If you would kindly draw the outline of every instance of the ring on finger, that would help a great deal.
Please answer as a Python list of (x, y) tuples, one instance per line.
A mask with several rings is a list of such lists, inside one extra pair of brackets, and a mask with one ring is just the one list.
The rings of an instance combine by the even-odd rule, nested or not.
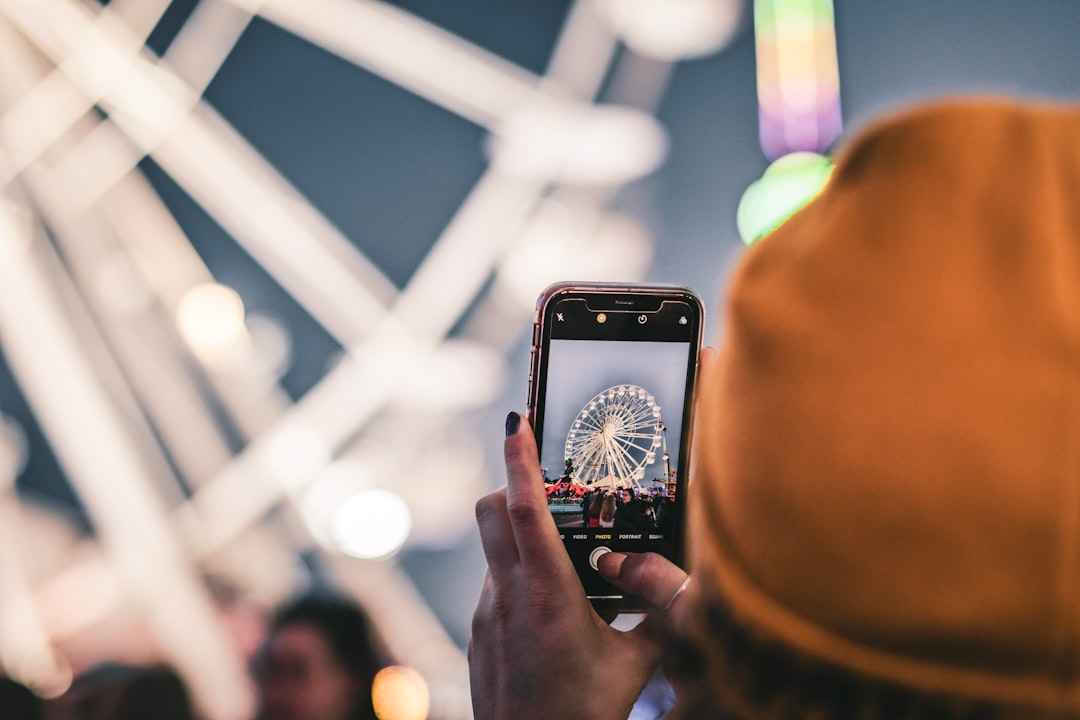
[(683, 583), (676, 588), (674, 593), (672, 593), (672, 599), (667, 602), (664, 607), (664, 610), (671, 610), (673, 605), (680, 595), (686, 592), (686, 588), (690, 586), (690, 575), (687, 575)]

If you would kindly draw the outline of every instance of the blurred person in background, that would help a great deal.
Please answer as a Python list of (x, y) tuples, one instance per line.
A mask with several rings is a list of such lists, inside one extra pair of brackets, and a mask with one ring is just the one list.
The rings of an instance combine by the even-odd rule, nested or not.
[(271, 621), (265, 641), (256, 662), (255, 677), (259, 694), (260, 720), (375, 720), (376, 716), (372, 705), (372, 686), (376, 673), (386, 664), (381, 642), (367, 614), (358, 604), (343, 596), (328, 594), (312, 594), (300, 598), (282, 607)]
[[(92, 669), (77, 680), (68, 692), (50, 704), (47, 716), (48, 720), (192, 720), (196, 717), (190, 695), (182, 679), (174, 669), (165, 665), (135, 666), (109, 663)], [(0, 718), (7, 720), (8, 715), (0, 711)]]
[(191, 720), (195, 717), (191, 699), (181, 678), (173, 669), (165, 666), (138, 669), (121, 687), (115, 713), (111, 715), (110, 720), (142, 720), (152, 718), (156, 720)]

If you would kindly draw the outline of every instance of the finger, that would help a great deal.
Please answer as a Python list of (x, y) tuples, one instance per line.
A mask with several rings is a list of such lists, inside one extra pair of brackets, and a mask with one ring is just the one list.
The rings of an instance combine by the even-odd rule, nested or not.
[(521, 563), (528, 570), (533, 570), (542, 575), (573, 571), (547, 504), (534, 436), (526, 420), (517, 415), (519, 425), (506, 439), (504, 447), (507, 477), (507, 510)]
[(655, 553), (620, 553), (612, 552), (601, 556), (597, 562), (598, 569), (605, 578), (623, 590), (644, 599), (654, 607), (664, 609), (675, 609), (671, 601), (688, 576), (684, 570), (662, 556)]
[(473, 618), (467, 650), (468, 661), (470, 669), (470, 691), (477, 711), (476, 716), (477, 720), (490, 717), (497, 717), (498, 709), (492, 705), (491, 699), (504, 697), (504, 676), (498, 669), (499, 665), (498, 654), (504, 629), (494, 611), (495, 593), (493, 581), (489, 570), (485, 575), (481, 592)]
[(701, 398), (707, 395), (706, 388), (709, 387), (716, 373), (718, 354), (712, 347), (707, 347), (702, 349), (699, 355), (698, 370), (698, 386), (699, 390), (697, 394), (698, 403), (702, 402)]
[(484, 575), (481, 589), (473, 615), (469, 643), (468, 653), (470, 658), (474, 651), (474, 644), (479, 648), (481, 644), (476, 642), (484, 636), (491, 616), (491, 609), (494, 590), (490, 569)]
[(469, 643), (478, 647), (486, 647), (491, 645), (494, 637), (498, 634), (505, 624), (508, 614), (505, 610), (506, 605), (502, 598), (489, 569), (484, 576), (482, 585), (473, 614)]
[(490, 571), (500, 578), (519, 562), (515, 539), (507, 511), (506, 488), (504, 487), (479, 499), (475, 507), (476, 518), (482, 546)]

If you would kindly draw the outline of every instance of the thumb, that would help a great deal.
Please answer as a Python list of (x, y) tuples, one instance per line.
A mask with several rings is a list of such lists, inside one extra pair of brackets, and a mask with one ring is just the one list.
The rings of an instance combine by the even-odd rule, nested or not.
[(598, 570), (608, 580), (624, 591), (645, 599), (653, 607), (667, 609), (676, 593), (682, 587), (688, 576), (686, 572), (670, 561), (656, 553), (625, 553), (611, 552), (603, 555), (597, 561)]

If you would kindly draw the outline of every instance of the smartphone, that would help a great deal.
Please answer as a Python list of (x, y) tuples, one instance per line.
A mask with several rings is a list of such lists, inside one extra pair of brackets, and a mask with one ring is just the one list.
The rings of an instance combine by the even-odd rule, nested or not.
[(603, 579), (596, 568), (597, 559), (606, 552), (656, 552), (682, 566), (686, 512), (686, 478), (704, 313), (700, 297), (690, 289), (676, 286), (593, 283), (558, 283), (545, 289), (537, 301), (529, 375), (528, 413), (537, 441), (548, 506), (587, 596), (598, 610), (632, 612), (646, 609), (644, 600), (626, 594)]

